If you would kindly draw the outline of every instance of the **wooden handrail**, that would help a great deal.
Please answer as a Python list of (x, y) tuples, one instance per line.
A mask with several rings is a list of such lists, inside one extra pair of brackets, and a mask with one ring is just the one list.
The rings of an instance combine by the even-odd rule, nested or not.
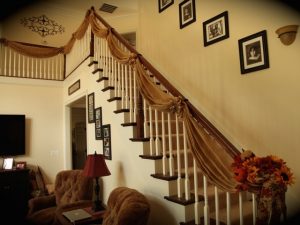
[[(205, 116), (182, 95), (164, 76), (146, 59), (123, 37), (113, 28), (99, 15), (95, 14), (96, 16), (106, 28), (111, 30), (115, 37), (124, 45), (125, 45), (127, 49), (133, 53), (137, 54), (141, 62), (159, 81), (173, 96), (182, 97), (186, 102), (188, 106), (190, 112), (195, 119), (211, 134), (221, 143), (225, 146), (227, 151), (231, 156), (235, 156), (236, 154), (240, 152), (214, 125), (209, 121), (207, 120)], [(93, 6), (91, 10), (94, 10)]]

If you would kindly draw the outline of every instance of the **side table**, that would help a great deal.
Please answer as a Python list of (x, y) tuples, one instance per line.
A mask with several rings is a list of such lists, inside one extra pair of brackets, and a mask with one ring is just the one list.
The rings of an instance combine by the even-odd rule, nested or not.
[[(79, 220), (72, 223), (71, 221), (70, 221), (64, 216), (60, 212), (57, 216), (57, 218), (60, 224), (65, 225), (96, 225), (97, 224), (101, 225), (102, 223), (103, 216), (105, 212), (105, 210), (103, 211), (94, 212), (92, 209), (92, 207), (87, 207), (85, 208), (81, 208), (83, 209), (89, 213), (92, 217), (85, 219)], [(74, 210), (72, 209), (67, 209), (70, 210)]]

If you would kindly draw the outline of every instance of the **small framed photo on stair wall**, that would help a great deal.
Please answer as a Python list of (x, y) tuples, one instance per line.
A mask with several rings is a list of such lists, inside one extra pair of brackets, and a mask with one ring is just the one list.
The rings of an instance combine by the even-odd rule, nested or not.
[(103, 142), (103, 154), (105, 158), (106, 159), (110, 160), (112, 159), (111, 144), (111, 131), (110, 124), (107, 124), (102, 126)]
[(174, 3), (174, 0), (158, 0), (159, 9), (159, 13), (160, 13), (166, 9)]
[(195, 4), (195, 0), (185, 0), (179, 4), (179, 13), (180, 25), (180, 29), (181, 29), (192, 23), (196, 21), (196, 13)]
[(95, 113), (94, 106), (95, 105), (94, 98), (94, 93), (92, 93), (88, 95), (88, 122), (90, 123), (94, 123), (95, 121), (95, 116), (94, 111)]
[(101, 140), (103, 139), (102, 130), (102, 107), (99, 107), (95, 109), (95, 139), (97, 140)]

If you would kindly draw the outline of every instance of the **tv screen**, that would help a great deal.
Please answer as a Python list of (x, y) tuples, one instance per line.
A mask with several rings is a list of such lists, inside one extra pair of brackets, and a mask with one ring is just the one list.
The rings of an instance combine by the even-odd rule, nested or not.
[(25, 115), (0, 115), (0, 155), (3, 156), (9, 156), (24, 155), (25, 153)]

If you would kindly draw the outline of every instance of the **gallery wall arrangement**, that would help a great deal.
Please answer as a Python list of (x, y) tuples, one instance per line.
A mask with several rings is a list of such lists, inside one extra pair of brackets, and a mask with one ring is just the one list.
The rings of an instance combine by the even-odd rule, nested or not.
[(102, 140), (103, 146), (103, 152), (104, 158), (108, 160), (112, 160), (111, 141), (111, 128), (110, 124), (107, 124), (103, 125), (102, 120), (103, 122), (102, 111), (102, 107), (99, 107), (95, 108), (95, 92), (88, 94), (88, 122), (90, 123), (94, 123), (95, 125), (95, 139), (98, 140)]
[[(240, 61), (240, 71), (242, 75), (260, 70), (270, 68), (269, 59), (267, 36), (267, 30), (263, 30), (245, 37), (238, 40), (239, 55)], [(229, 30), (229, 11), (225, 11), (213, 17), (206, 20), (202, 23), (203, 33), (203, 39), (204, 47), (208, 47), (208, 46), (229, 38), (230, 37)], [(196, 9), (195, 0), (184, 0), (178, 4), (179, 8), (179, 20), (180, 30), (187, 26), (196, 21)], [(174, 4), (174, 0), (158, 0), (158, 4), (159, 14), (166, 10)]]

